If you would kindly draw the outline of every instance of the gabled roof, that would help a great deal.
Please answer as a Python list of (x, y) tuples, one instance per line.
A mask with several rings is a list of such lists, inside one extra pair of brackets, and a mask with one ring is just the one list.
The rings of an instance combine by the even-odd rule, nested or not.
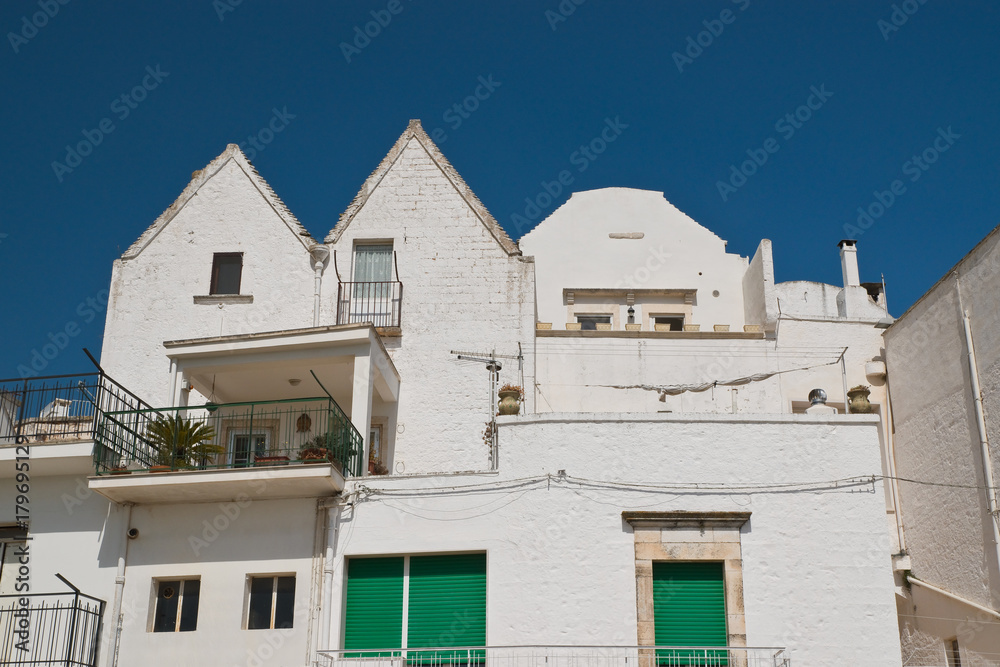
[(354, 218), (367, 203), (368, 199), (397, 160), (411, 140), (417, 140), (474, 213), (503, 249), (510, 255), (520, 255), (520, 250), (477, 197), (423, 129), (419, 120), (414, 119), (409, 122), (408, 126), (378, 166), (365, 181), (360, 190), (348, 207), (341, 215), (338, 222), (325, 239), (325, 243), (336, 243)]
[(227, 165), (230, 161), (234, 161), (242, 170), (275, 212), (288, 228), (300, 241), (306, 250), (310, 250), (317, 242), (291, 212), (270, 186), (260, 175), (236, 144), (229, 144), (224, 151), (204, 168), (193, 173), (191, 181), (178, 197), (126, 251), (121, 258), (126, 260), (136, 258), (185, 206), (196, 195), (200, 188)]

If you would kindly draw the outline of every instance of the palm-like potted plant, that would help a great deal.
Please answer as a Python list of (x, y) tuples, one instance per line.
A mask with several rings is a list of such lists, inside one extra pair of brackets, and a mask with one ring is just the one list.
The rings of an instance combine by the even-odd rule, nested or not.
[(146, 426), (146, 439), (150, 446), (155, 448), (154, 465), (150, 467), (151, 472), (159, 472), (181, 468), (204, 467), (210, 458), (224, 452), (224, 447), (213, 442), (216, 434), (214, 427), (205, 423), (188, 419), (182, 419), (178, 414), (171, 417), (160, 416)]

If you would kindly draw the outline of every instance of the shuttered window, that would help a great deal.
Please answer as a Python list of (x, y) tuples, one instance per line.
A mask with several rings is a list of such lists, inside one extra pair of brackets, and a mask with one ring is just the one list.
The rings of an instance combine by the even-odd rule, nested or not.
[[(653, 562), (653, 583), (655, 642), (657, 646), (727, 646), (727, 639), (723, 562)], [(661, 664), (678, 665), (726, 665), (725, 651), (672, 651), (657, 651)]]
[(430, 647), (457, 647), (484, 646), (486, 639), (486, 554), (462, 554), (461, 555), (415, 556), (410, 559), (409, 600), (407, 632), (407, 646), (411, 648)]
[[(486, 553), (402, 557), (350, 559), (348, 567), (345, 649), (394, 648), (405, 646), (411, 649), (453, 647), (486, 646)], [(436, 652), (411, 651), (407, 653), (408, 664), (452, 662), (477, 662), (481, 652), (440, 651)], [(404, 597), (407, 601), (405, 621), (403, 606)]]
[(386, 558), (362, 558), (349, 560), (346, 605), (345, 649), (380, 648), (398, 648), (402, 646), (402, 619), (403, 613), (404, 557), (390, 557)]

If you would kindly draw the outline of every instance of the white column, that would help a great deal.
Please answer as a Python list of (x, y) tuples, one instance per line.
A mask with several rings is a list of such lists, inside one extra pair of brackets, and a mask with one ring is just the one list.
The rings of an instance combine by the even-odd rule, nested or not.
[(373, 385), (373, 358), (369, 350), (355, 356), (354, 363), (353, 393), (352, 397), (351, 420), (363, 438), (362, 467), (362, 474), (366, 474), (368, 461), (369, 435), (371, 421)]

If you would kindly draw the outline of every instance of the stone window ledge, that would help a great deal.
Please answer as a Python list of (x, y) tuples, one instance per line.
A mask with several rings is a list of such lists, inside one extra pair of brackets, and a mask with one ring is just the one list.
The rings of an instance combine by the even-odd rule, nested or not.
[(193, 297), (193, 303), (205, 305), (242, 304), (248, 304), (253, 303), (253, 295), (205, 295), (201, 296), (197, 295)]

